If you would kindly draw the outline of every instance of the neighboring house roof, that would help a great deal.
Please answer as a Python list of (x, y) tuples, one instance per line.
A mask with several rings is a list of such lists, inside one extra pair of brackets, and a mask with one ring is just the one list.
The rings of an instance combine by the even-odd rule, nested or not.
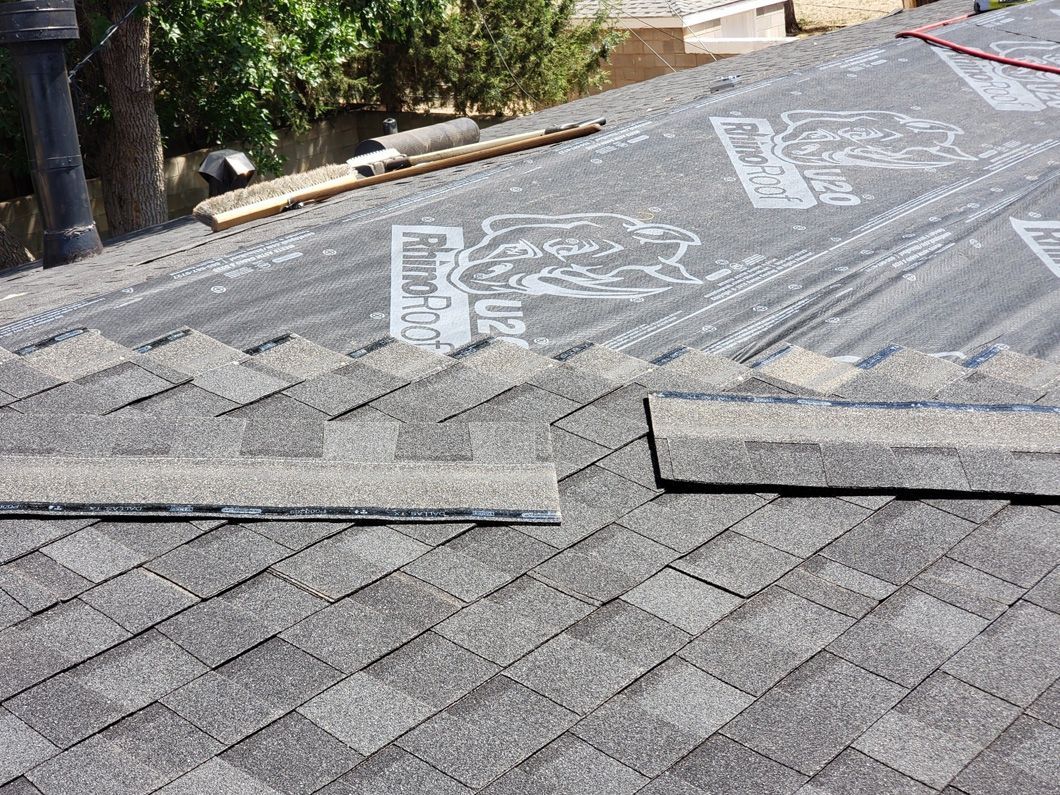
[(756, 5), (766, 5), (771, 0), (764, 0), (760, 3), (749, 3), (745, 0), (620, 0), (610, 3), (602, 3), (595, 0), (585, 0), (577, 5), (576, 16), (591, 17), (597, 13), (601, 6), (605, 7), (612, 17), (619, 19), (630, 18), (652, 19), (659, 18), (684, 18), (725, 5), (737, 5), (752, 8)]
[[(95, 260), (46, 273), (28, 268), (5, 278), (0, 312), (14, 312), (0, 351), (0, 794), (7, 795), (258, 793), (342, 795), (596, 793), (667, 795), (698, 793), (1052, 793), (1060, 789), (1060, 534), (1059, 365), (989, 343), (958, 363), (893, 344), (845, 362), (788, 343), (771, 346), (745, 362), (680, 346), (650, 361), (584, 342), (548, 356), (504, 342), (480, 338), (446, 356), (385, 338), (326, 345), (287, 332), (305, 317), (282, 317), (288, 291), (318, 289), (304, 281), (275, 291), (269, 316), (243, 299), (226, 306), (227, 322), (252, 345), (180, 327), (159, 338), (150, 297), (176, 278), (123, 294), (114, 332), (56, 328), (64, 303), (90, 303), (153, 272), (216, 267), (221, 255), (456, 179), (441, 173), (409, 186), (392, 185), (216, 237), (180, 223), (127, 240)], [(849, 33), (790, 48), (788, 60), (765, 52), (592, 98), (506, 125), (497, 134), (600, 113), (613, 94), (617, 121), (708, 91), (714, 77), (735, 71), (770, 76), (872, 42)], [(351, 339), (360, 308), (319, 304), (333, 336)], [(944, 0), (908, 18), (951, 17), (964, 0)], [(168, 311), (191, 315), (193, 301), (170, 300)], [(254, 480), (253, 469), (267, 470), (273, 490)], [(342, 520), (307, 519), (339, 508)], [(344, 465), (359, 476), (334, 480)], [(91, 501), (75, 491), (94, 482)]]

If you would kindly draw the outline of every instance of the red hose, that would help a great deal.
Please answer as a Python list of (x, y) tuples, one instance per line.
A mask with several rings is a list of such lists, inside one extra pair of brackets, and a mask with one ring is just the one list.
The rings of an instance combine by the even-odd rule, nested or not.
[(1002, 64), (1060, 75), (1060, 67), (1020, 60), (1006, 57), (975, 48), (968, 47), (948, 40), (929, 35), (929, 31), (968, 19), (973, 14), (969, 14), (927, 25), (919, 28), (898, 33), (896, 38), (916, 38), (937, 46), (944, 47), (966, 55), (996, 62)]

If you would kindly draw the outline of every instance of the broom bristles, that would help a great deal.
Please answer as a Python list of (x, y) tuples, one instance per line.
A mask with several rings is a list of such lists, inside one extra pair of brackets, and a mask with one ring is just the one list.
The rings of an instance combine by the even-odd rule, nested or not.
[(208, 225), (220, 214), (262, 201), (314, 186), (333, 179), (350, 176), (356, 173), (351, 167), (344, 163), (327, 165), (301, 173), (288, 175), (209, 198), (196, 205), (192, 212), (194, 218)]

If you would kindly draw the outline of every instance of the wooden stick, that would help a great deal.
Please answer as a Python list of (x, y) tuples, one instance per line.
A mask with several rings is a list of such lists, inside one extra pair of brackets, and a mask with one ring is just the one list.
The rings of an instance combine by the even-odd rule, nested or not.
[(431, 162), (422, 163), (376, 176), (364, 177), (354, 174), (323, 182), (316, 186), (295, 191), (218, 214), (209, 219), (212, 231), (223, 231), (247, 222), (276, 215), (293, 205), (325, 199), (347, 191), (427, 173), (550, 144), (557, 143), (595, 133), (603, 128), (598, 124), (589, 124), (553, 133), (526, 138), (521, 135), (508, 137), (516, 140)]

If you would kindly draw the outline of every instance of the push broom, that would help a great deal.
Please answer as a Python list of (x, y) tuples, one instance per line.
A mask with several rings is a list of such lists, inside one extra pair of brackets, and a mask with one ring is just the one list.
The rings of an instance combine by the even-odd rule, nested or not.
[(602, 118), (540, 130), (416, 155), (406, 155), (395, 149), (385, 147), (353, 158), (345, 164), (331, 165), (240, 189), (205, 200), (194, 208), (193, 214), (196, 219), (210, 226), (213, 231), (221, 231), (255, 220), (272, 216), (305, 203), (323, 200), (350, 190), (392, 181), (577, 138), (598, 132), (607, 121)]

